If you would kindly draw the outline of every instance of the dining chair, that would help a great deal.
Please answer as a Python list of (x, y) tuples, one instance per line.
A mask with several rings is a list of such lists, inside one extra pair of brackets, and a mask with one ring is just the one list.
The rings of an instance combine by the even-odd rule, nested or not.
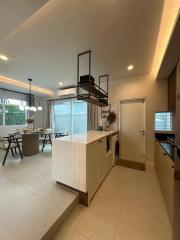
[(16, 149), (18, 149), (22, 160), (23, 158), (22, 153), (20, 148), (19, 139), (20, 138), (16, 138), (12, 139), (11, 137), (4, 137), (0, 136), (0, 150), (1, 150), (5, 151), (5, 154), (4, 159), (2, 165), (3, 166), (4, 166), (7, 158), (7, 156), (9, 152), (9, 150), (11, 151), (13, 158), (15, 155), (13, 150), (15, 150), (15, 154), (17, 152)]
[(42, 141), (42, 148), (41, 152), (43, 152), (44, 149), (47, 144), (51, 144), (52, 147), (52, 129), (51, 128), (47, 128), (44, 132), (39, 139)]
[(60, 138), (66, 136), (64, 133), (57, 132), (55, 133), (54, 134), (55, 139), (56, 138)]

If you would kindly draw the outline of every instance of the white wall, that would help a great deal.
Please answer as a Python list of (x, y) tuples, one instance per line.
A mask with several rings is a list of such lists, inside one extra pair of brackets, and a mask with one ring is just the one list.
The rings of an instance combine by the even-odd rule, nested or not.
[[(111, 109), (118, 113), (118, 99), (127, 99), (136, 98), (147, 97), (147, 161), (153, 163), (154, 161), (154, 111), (167, 111), (167, 103), (168, 99), (167, 94), (168, 94), (167, 87), (167, 81), (163, 80), (156, 81), (148, 76), (140, 76), (140, 77), (110, 81), (109, 92), (109, 101), (112, 105)], [(117, 126), (118, 128), (118, 122), (116, 122)]]

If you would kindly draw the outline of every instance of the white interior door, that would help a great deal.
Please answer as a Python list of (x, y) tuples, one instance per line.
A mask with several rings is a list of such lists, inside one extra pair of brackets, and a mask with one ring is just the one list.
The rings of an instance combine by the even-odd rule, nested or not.
[(120, 157), (123, 161), (124, 160), (139, 162), (145, 162), (146, 158), (146, 104), (145, 99), (140, 99), (136, 100), (120, 101)]

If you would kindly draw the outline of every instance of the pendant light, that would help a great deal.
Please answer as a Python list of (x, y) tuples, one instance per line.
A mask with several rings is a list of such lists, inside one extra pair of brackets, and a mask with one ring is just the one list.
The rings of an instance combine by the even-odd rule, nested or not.
[(27, 105), (25, 106), (21, 105), (20, 107), (19, 105), (19, 109), (22, 111), (26, 110), (36, 112), (38, 109), (38, 111), (42, 111), (42, 107), (40, 105), (37, 107), (35, 106), (35, 102), (34, 95), (32, 95), (32, 88), (31, 90), (32, 79), (29, 78), (28, 80), (29, 82), (29, 93), (27, 95)]

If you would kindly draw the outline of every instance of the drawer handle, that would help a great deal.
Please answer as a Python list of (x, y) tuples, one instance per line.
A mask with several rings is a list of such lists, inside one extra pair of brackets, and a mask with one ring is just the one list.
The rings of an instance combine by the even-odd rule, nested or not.
[(168, 154), (164, 152), (163, 155), (165, 156), (169, 155)]

